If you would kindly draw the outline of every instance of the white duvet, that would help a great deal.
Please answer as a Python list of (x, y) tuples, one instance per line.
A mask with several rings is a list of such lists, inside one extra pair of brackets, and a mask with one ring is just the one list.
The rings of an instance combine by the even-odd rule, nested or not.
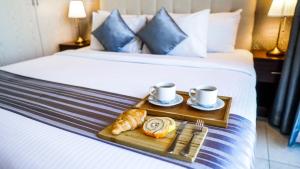
[[(233, 97), (232, 107), (230, 113), (237, 114), (251, 120), (255, 125), (256, 113), (256, 95), (255, 88), (256, 80), (252, 55), (250, 52), (243, 50), (237, 50), (233, 53), (220, 53), (208, 54), (207, 58), (200, 58), (119, 53), (114, 53), (94, 51), (87, 49), (71, 51), (58, 53), (54, 55), (12, 65), (0, 68), (4, 70), (22, 75), (46, 80), (118, 93), (142, 98), (147, 94), (149, 87), (154, 84), (163, 81), (176, 83), (178, 90), (188, 91), (191, 88), (202, 84), (215, 85), (219, 90), (219, 95), (229, 96)], [(119, 168), (181, 168), (166, 162), (106, 144), (46, 125), (13, 113), (0, 109), (0, 167), (5, 169), (16, 168), (34, 169), (39, 168)]]

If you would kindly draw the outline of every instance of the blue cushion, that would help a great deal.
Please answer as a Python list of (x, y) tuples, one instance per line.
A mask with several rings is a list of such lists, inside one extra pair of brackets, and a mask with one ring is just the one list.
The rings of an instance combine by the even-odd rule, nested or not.
[(169, 15), (165, 9), (166, 8), (161, 8), (156, 14), (153, 18), (142, 30), (138, 32), (138, 35), (142, 41), (146, 44), (152, 54), (167, 54), (186, 38), (187, 36), (178, 26), (174, 21)]
[(118, 52), (122, 50), (122, 48), (132, 40), (134, 39), (135, 35), (133, 32), (127, 25), (122, 18), (118, 10), (113, 10), (109, 16), (106, 19), (103, 24), (93, 31), (92, 33), (98, 41), (102, 44), (105, 49), (105, 50), (110, 51)]

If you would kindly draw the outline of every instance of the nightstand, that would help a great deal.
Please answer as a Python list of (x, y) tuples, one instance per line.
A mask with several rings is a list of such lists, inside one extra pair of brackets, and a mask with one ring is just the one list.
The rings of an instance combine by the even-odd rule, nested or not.
[(280, 78), (282, 69), (282, 66), (284, 61), (284, 57), (280, 58), (267, 56), (266, 51), (259, 50), (256, 50), (252, 51), (254, 59), (254, 66), (256, 71), (257, 79), (257, 83), (256, 87), (257, 93), (258, 116), (262, 116), (267, 117), (269, 113), (271, 110), (276, 93)]
[(77, 49), (88, 46), (90, 45), (90, 41), (86, 41), (81, 44), (76, 44), (75, 42), (71, 42), (63, 43), (59, 44), (59, 50), (61, 51), (73, 49)]

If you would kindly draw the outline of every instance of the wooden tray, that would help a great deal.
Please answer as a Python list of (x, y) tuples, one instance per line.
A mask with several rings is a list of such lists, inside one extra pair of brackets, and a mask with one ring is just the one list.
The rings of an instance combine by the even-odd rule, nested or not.
[[(192, 135), (192, 130), (194, 126), (191, 124), (187, 124), (184, 129), (178, 140), (174, 153), (170, 154), (166, 152), (167, 149), (171, 144), (175, 136), (175, 131), (171, 133), (165, 138), (158, 139), (147, 136), (143, 133), (142, 129), (140, 128), (122, 133), (116, 136), (111, 134), (111, 126), (107, 127), (98, 133), (98, 137), (113, 142), (127, 146), (135, 148), (157, 154), (163, 156), (165, 156), (189, 162), (194, 162), (205, 138), (208, 131), (208, 127), (204, 127), (202, 133), (196, 136), (193, 141), (192, 148), (190, 154), (186, 157), (180, 155), (180, 152), (188, 142)], [(176, 121), (177, 128), (180, 122)]]
[(177, 94), (180, 94), (184, 99), (183, 103), (180, 104), (172, 107), (162, 107), (153, 105), (149, 103), (147, 99), (148, 99), (149, 95), (148, 95), (143, 99), (138, 104), (134, 106), (136, 108), (143, 109), (147, 110), (148, 115), (161, 116), (165, 116), (180, 120), (195, 121), (199, 119), (203, 120), (207, 125), (211, 125), (221, 127), (227, 127), (228, 123), (230, 106), (231, 106), (232, 99), (231, 97), (219, 96), (219, 98), (223, 100), (225, 102), (225, 106), (222, 108), (218, 110), (212, 111), (203, 111), (195, 109), (191, 107), (186, 103), (189, 96), (187, 92), (177, 91)]

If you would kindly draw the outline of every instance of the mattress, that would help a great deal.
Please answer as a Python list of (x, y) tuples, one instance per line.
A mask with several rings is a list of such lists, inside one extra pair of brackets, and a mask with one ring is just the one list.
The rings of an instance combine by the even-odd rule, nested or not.
[[(232, 107), (230, 113), (239, 115), (248, 119), (255, 125), (256, 113), (256, 95), (255, 88), (256, 80), (252, 56), (250, 52), (243, 50), (237, 50), (232, 53), (215, 53), (209, 54), (207, 58), (150, 55), (138, 54), (116, 53), (94, 51), (87, 49), (62, 52), (54, 55), (41, 58), (3, 67), (0, 69), (10, 72), (30, 77), (51, 81), (96, 89), (142, 98), (146, 95), (150, 86), (158, 82), (165, 81), (176, 83), (177, 89), (186, 91), (193, 87), (202, 84), (207, 84), (216, 86), (219, 90), (219, 95), (229, 96), (233, 97)], [(121, 168), (166, 168), (182, 168), (179, 166), (168, 163), (151, 157), (145, 156), (71, 133), (44, 124), (7, 111), (0, 109), (1, 114), (0, 123), (0, 168)]]

